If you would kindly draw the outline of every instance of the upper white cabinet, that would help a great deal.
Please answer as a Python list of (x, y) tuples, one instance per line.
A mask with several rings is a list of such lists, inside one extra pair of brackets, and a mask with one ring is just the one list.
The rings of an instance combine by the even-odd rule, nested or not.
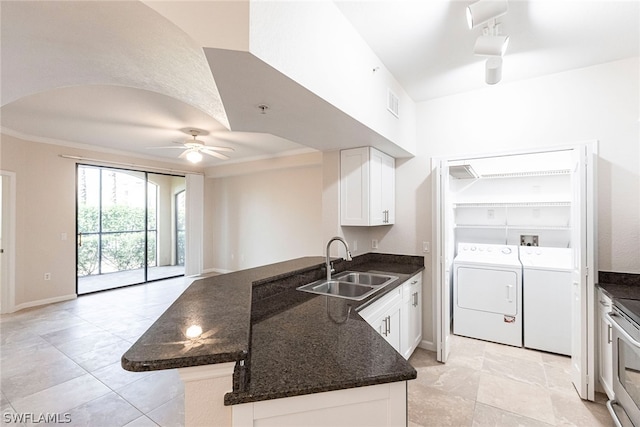
[(394, 224), (395, 220), (395, 159), (372, 147), (362, 147), (357, 149), (341, 150), (341, 159), (340, 201), (341, 219), (341, 226), (366, 226), (389, 225)]

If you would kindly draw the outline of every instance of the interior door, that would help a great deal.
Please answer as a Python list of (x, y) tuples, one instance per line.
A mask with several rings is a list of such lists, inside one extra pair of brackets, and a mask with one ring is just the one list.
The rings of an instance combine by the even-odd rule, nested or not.
[(572, 211), (571, 215), (572, 233), (571, 239), (573, 254), (572, 279), (572, 318), (571, 375), (575, 388), (582, 399), (594, 400), (595, 392), (593, 381), (589, 382), (587, 378), (595, 378), (594, 349), (594, 343), (590, 341), (595, 339), (594, 322), (593, 298), (596, 267), (595, 262), (594, 236), (595, 232), (595, 198), (593, 160), (593, 148), (590, 144), (577, 147), (573, 150), (574, 166), (572, 173)]
[(436, 275), (434, 282), (436, 289), (436, 360), (446, 364), (450, 350), (451, 316), (451, 274), (450, 270), (452, 249), (452, 241), (447, 234), (450, 227), (448, 212), (449, 174), (447, 160), (434, 160), (432, 167), (432, 177), (434, 177), (434, 190), (435, 196), (434, 217), (435, 217), (433, 234), (436, 238), (433, 263), (435, 267)]

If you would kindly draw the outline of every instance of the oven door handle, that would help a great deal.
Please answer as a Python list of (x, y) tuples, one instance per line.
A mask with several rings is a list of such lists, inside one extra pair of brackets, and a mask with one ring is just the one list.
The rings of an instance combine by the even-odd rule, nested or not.
[(617, 405), (619, 403), (615, 400), (609, 400), (606, 402), (606, 406), (613, 420), (616, 427), (623, 427), (623, 426), (618, 416), (613, 407), (613, 405)]
[(629, 344), (636, 348), (640, 349), (640, 343), (635, 339), (627, 332), (624, 329), (615, 319), (616, 315), (612, 312), (607, 312), (609, 313), (605, 313), (605, 316), (611, 323), (615, 328), (624, 338)]

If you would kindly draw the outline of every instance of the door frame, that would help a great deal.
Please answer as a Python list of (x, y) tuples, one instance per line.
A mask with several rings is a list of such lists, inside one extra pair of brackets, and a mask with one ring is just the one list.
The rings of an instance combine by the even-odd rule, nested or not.
[(596, 352), (595, 323), (595, 284), (597, 280), (597, 216), (596, 172), (598, 140), (593, 140), (580, 143), (538, 148), (533, 148), (487, 153), (432, 157), (431, 171), (434, 182), (434, 191), (433, 202), (434, 208), (433, 235), (436, 240), (432, 254), (432, 270), (433, 295), (435, 319), (436, 353), (437, 360), (446, 363), (450, 339), (450, 309), (442, 305), (449, 302), (451, 288), (447, 266), (450, 262), (447, 257), (447, 235), (449, 227), (446, 214), (447, 204), (443, 181), (449, 177), (445, 175), (447, 162), (501, 156), (533, 154), (547, 152), (577, 150), (583, 152), (585, 164), (585, 188), (586, 198), (582, 204), (584, 222), (582, 229), (584, 238), (580, 247), (587, 252), (582, 254), (582, 261), (585, 265), (580, 266), (584, 273), (580, 279), (580, 293), (582, 297), (580, 318), (582, 343), (580, 355), (582, 370), (575, 386), (582, 399), (595, 400), (595, 356)]
[(2, 215), (3, 221), (7, 220), (7, 226), (8, 236), (3, 236), (3, 246), (4, 252), (3, 257), (6, 257), (6, 263), (7, 271), (5, 276), (7, 280), (2, 282), (0, 292), (0, 298), (1, 302), (0, 313), (11, 313), (15, 311), (15, 265), (16, 233), (15, 228), (16, 220), (16, 173), (10, 171), (0, 170), (0, 174), (3, 180), (8, 178), (9, 182), (9, 193), (6, 199), (9, 205), (5, 212), (8, 214), (6, 219)]

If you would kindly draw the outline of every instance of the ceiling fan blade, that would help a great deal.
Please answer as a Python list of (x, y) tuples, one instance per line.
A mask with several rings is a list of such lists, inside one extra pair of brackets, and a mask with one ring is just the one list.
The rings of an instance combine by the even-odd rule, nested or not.
[(176, 146), (163, 146), (159, 147), (146, 147), (146, 149), (180, 149), (184, 149), (184, 146), (180, 147)]
[(185, 158), (187, 154), (190, 150), (188, 150), (188, 149), (184, 151), (177, 157), (182, 159)]
[(230, 147), (214, 146), (205, 145), (205, 147), (203, 148), (208, 149), (218, 151), (232, 152), (235, 151), (234, 149)]
[(225, 160), (229, 159), (229, 157), (220, 153), (203, 148), (204, 149), (200, 149), (200, 153), (201, 152), (208, 155), (219, 158), (220, 159)]

